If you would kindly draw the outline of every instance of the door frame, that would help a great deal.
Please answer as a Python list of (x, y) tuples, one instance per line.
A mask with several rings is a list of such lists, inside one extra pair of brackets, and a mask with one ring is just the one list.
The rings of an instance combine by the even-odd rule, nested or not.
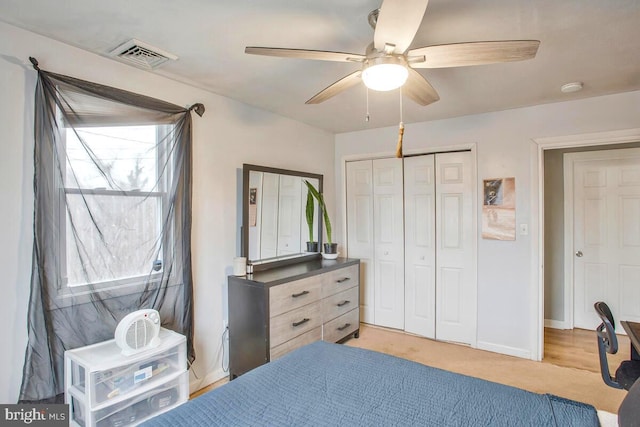
[[(538, 254), (537, 266), (532, 271), (537, 273), (536, 297), (538, 306), (533, 315), (537, 317), (532, 324), (534, 329), (531, 336), (534, 341), (532, 345), (534, 360), (542, 360), (544, 353), (544, 329), (545, 325), (544, 312), (544, 189), (544, 151), (551, 149), (609, 145), (631, 143), (640, 141), (640, 128), (628, 129), (554, 137), (532, 138), (537, 147), (537, 167), (533, 170), (537, 172), (537, 189), (532, 189), (532, 199), (537, 192), (538, 200), (538, 224), (537, 231), (538, 237), (532, 244), (534, 245), (533, 252)], [(565, 312), (567, 301), (567, 278), (565, 270)], [(573, 310), (571, 310), (571, 326), (573, 323)], [(573, 287), (569, 286), (571, 294), (573, 298)], [(567, 230), (565, 224), (565, 240)], [(566, 252), (566, 239), (565, 241), (565, 254)]]

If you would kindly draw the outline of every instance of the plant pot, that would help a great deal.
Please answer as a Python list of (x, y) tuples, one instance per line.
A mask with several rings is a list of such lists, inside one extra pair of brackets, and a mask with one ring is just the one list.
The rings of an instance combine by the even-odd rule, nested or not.
[(337, 250), (338, 244), (336, 243), (325, 243), (323, 244), (324, 248), (324, 253), (329, 254), (337, 254)]
[(311, 253), (314, 252), (318, 252), (318, 242), (306, 242), (307, 248), (307, 250), (306, 251)]

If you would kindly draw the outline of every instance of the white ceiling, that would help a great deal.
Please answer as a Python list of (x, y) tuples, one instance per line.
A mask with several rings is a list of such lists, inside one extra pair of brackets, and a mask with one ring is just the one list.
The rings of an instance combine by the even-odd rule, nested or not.
[[(166, 64), (153, 72), (337, 133), (393, 125), (399, 122), (400, 92), (369, 92), (370, 121), (365, 123), (366, 93), (363, 85), (359, 85), (319, 105), (305, 105), (305, 101), (330, 84), (358, 68), (357, 64), (266, 57), (243, 54), (245, 46), (284, 47), (362, 53), (373, 38), (373, 31), (367, 21), (367, 14), (381, 5), (380, 0), (0, 0), (0, 20), (105, 56), (114, 48), (133, 37), (179, 56), (179, 61)], [(534, 39), (542, 41), (536, 58), (527, 61), (469, 67), (419, 70), (437, 90), (441, 100), (422, 108), (405, 97), (403, 109), (405, 123), (425, 121), (621, 92), (640, 90), (640, 0), (430, 0), (421, 26), (411, 47), (470, 41), (521, 39)], [(564, 95), (559, 89), (562, 83), (584, 81), (584, 90)]]

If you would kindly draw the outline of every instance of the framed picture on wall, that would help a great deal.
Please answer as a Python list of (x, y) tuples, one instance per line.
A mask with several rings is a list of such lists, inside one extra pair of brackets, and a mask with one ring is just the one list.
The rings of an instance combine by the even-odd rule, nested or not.
[(496, 240), (516, 240), (515, 195), (515, 177), (504, 178), (484, 179), (483, 184), (482, 232), (482, 238)]

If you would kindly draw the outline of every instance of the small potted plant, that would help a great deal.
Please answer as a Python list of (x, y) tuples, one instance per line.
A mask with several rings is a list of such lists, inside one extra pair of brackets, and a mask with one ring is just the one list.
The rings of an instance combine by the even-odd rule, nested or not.
[(318, 242), (314, 240), (314, 224), (315, 206), (313, 194), (309, 188), (307, 192), (306, 208), (305, 212), (307, 225), (308, 225), (309, 239), (306, 243), (307, 247), (307, 252), (318, 252)]
[(337, 243), (332, 243), (332, 231), (331, 224), (326, 207), (322, 193), (318, 192), (309, 182), (305, 180), (305, 184), (307, 185), (309, 191), (318, 202), (323, 214), (324, 224), (326, 231), (327, 237), (327, 241), (323, 245), (323, 256), (326, 258), (333, 258), (337, 257)]

